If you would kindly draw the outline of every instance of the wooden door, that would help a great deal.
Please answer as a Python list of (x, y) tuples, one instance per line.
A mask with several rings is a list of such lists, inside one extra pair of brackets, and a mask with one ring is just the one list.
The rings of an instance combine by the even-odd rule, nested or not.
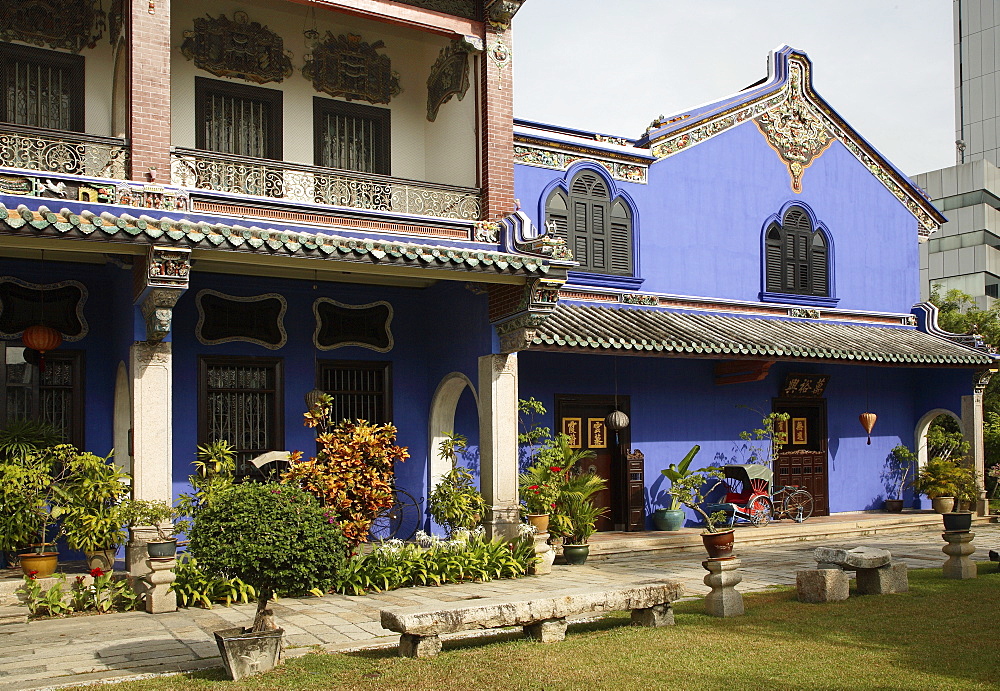
[[(584, 471), (593, 471), (607, 482), (608, 488), (592, 497), (596, 506), (607, 508), (609, 513), (596, 524), (597, 531), (620, 529), (626, 521), (627, 501), (620, 498), (625, 488), (623, 477), (626, 471), (625, 464), (619, 444), (628, 444), (627, 429), (618, 435), (606, 429), (604, 421), (606, 416), (615, 409), (615, 398), (606, 396), (562, 395), (556, 397), (556, 425), (554, 433), (565, 432), (571, 435), (574, 448), (593, 450), (595, 457), (578, 462), (577, 467)], [(618, 396), (618, 409), (628, 413), (627, 397)]]
[(809, 491), (814, 497), (814, 515), (829, 515), (828, 492), (828, 448), (826, 403), (824, 399), (805, 400), (785, 399), (775, 399), (773, 408), (775, 413), (786, 413), (790, 416), (788, 423), (787, 442), (779, 453), (776, 462), (774, 484), (777, 488), (784, 485), (798, 485)]

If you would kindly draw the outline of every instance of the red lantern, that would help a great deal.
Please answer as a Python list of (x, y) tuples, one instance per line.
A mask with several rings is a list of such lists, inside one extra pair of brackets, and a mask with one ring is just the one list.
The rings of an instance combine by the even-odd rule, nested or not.
[(44, 373), (44, 354), (59, 347), (62, 342), (62, 336), (60, 332), (54, 328), (39, 324), (31, 326), (25, 329), (22, 335), (22, 341), (26, 347), (30, 348), (39, 352), (39, 370)]
[(870, 434), (877, 420), (877, 414), (866, 412), (859, 415), (859, 420), (862, 426), (868, 435), (867, 444), (871, 444)]

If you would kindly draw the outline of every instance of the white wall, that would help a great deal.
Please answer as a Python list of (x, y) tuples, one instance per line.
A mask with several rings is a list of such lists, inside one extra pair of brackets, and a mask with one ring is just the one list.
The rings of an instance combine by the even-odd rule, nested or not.
[[(313, 165), (313, 96), (329, 97), (317, 92), (301, 72), (307, 50), (302, 32), (315, 26), (323, 37), (328, 29), (336, 35), (349, 32), (357, 34), (369, 44), (381, 39), (386, 45), (382, 51), (390, 57), (393, 70), (399, 73), (402, 92), (391, 100), (391, 176), (473, 187), (477, 185), (476, 164), (476, 113), (475, 82), (461, 103), (454, 97), (440, 109), (436, 123), (426, 120), (427, 78), (440, 49), (450, 42), (445, 37), (290, 2), (246, 0), (242, 2), (213, 2), (210, 14), (214, 17), (224, 14), (230, 18), (239, 10), (283, 37), (285, 50), (292, 53), (293, 74), (282, 82), (259, 85), (283, 91), (283, 158), (287, 161)], [(192, 0), (174, 0), (171, 5), (172, 18), (171, 41), (172, 142), (174, 146), (195, 148), (194, 87), (195, 76), (245, 83), (216, 76), (199, 69), (180, 53), (184, 30), (193, 29), (193, 18), (206, 16), (205, 3)]]

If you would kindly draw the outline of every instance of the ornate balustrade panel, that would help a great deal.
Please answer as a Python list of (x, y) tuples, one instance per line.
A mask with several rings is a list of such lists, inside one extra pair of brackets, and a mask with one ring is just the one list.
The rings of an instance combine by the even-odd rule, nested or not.
[(380, 176), (370, 176), (326, 168), (305, 166), (189, 150), (179, 150), (174, 153), (172, 168), (172, 183), (189, 188), (268, 197), (285, 200), (353, 208), (468, 220), (479, 220), (481, 213), (480, 193), (477, 189), (445, 186)]
[(37, 128), (22, 127), (6, 124), (0, 126), (0, 165), (22, 169), (123, 180), (128, 179), (129, 163), (129, 153), (124, 140)]

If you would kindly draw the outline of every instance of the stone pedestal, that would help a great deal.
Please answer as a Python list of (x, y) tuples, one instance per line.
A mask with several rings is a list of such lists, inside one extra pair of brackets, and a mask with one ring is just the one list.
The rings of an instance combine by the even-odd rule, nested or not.
[(814, 570), (802, 570), (797, 572), (796, 581), (797, 599), (802, 602), (817, 603), (843, 601), (849, 598), (849, 576), (837, 566), (826, 567), (821, 567)]
[(945, 532), (941, 535), (947, 544), (941, 549), (948, 557), (943, 566), (943, 577), (951, 579), (970, 579), (977, 577), (977, 567), (968, 556), (975, 552), (975, 547), (971, 544), (976, 533), (961, 531), (963, 532)]
[(664, 604), (648, 608), (636, 609), (631, 612), (631, 621), (633, 626), (654, 627), (670, 626), (675, 623), (673, 610), (671, 604)]
[(556, 642), (564, 640), (567, 627), (567, 622), (565, 618), (557, 618), (559, 619), (546, 620), (523, 626), (524, 635), (527, 637), (543, 643)]
[(176, 565), (176, 558), (148, 558), (146, 563), (150, 571), (146, 578), (149, 584), (146, 594), (145, 603), (147, 613), (156, 614), (177, 611), (176, 594), (169, 590), (170, 586), (176, 579), (176, 574), (172, 571)]
[(857, 569), (856, 575), (857, 585), (857, 591), (859, 595), (876, 595), (908, 592), (908, 584), (907, 566), (903, 562), (882, 567), (871, 569)]
[(543, 533), (536, 533), (534, 536), (534, 549), (537, 560), (533, 566), (529, 567), (529, 574), (536, 575), (546, 575), (552, 573), (552, 568), (555, 558), (555, 551), (547, 541), (550, 535), (547, 531)]
[(704, 583), (713, 589), (705, 598), (706, 610), (709, 615), (720, 617), (738, 616), (744, 614), (744, 606), (742, 596), (739, 592), (735, 590), (735, 586), (743, 580), (739, 570), (742, 562), (736, 558), (730, 559), (709, 559), (702, 562), (704, 568), (710, 572), (704, 578)]
[(408, 634), (402, 634), (400, 638), (399, 649), (399, 655), (403, 657), (411, 657), (415, 658), (432, 657), (436, 656), (442, 649), (442, 644), (441, 640), (437, 635), (423, 636)]

